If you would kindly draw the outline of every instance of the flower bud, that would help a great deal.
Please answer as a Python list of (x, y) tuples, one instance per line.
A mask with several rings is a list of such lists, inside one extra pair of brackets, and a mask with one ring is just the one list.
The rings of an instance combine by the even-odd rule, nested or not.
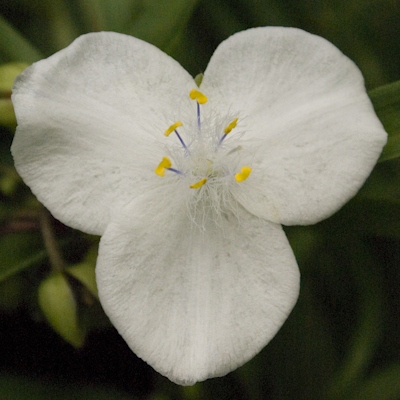
[(77, 304), (72, 290), (67, 279), (62, 272), (49, 275), (45, 280), (41, 282), (38, 291), (38, 297), (39, 305), (47, 320), (55, 331), (64, 339), (75, 347), (81, 347), (83, 343), (85, 334), (78, 324)]
[(98, 299), (98, 294), (96, 282), (95, 277), (95, 264), (87, 262), (83, 262), (66, 268), (66, 272), (72, 276), (85, 286), (90, 292), (94, 297)]
[(98, 251), (98, 245), (93, 245), (89, 250), (81, 263), (66, 268), (66, 272), (72, 276), (88, 289), (91, 294), (98, 300), (98, 293), (95, 274), (95, 268), (97, 259)]
[[(16, 173), (15, 169), (10, 167), (11, 168), (4, 168), (3, 172), (0, 176), (0, 191), (3, 195), (8, 196), (12, 195), (15, 191), (17, 188), (19, 181), (20, 183), (20, 178), (18, 174)], [(0, 102), (1, 104), (1, 99)]]

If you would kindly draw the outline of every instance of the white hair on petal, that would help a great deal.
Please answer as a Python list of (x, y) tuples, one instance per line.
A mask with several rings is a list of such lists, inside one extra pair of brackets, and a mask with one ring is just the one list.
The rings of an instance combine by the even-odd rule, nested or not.
[[(181, 107), (174, 116), (163, 116), (166, 122), (165, 130), (179, 121), (183, 124), (175, 129), (179, 136), (173, 131), (167, 137), (160, 131), (156, 137), (155, 143), (155, 156), (159, 157), (154, 161), (154, 170), (163, 157), (170, 159), (171, 165), (162, 178), (153, 173), (151, 181), (158, 180), (157, 187), (165, 194), (159, 197), (155, 201), (162, 204), (164, 215), (168, 215), (168, 207), (178, 203), (183, 205), (182, 212), (186, 212), (193, 227), (205, 233), (206, 227), (214, 226), (220, 229), (226, 225), (222, 222), (228, 212), (234, 215), (240, 225), (238, 206), (231, 193), (233, 185), (243, 185), (235, 179), (235, 174), (240, 173), (242, 167), (251, 165), (254, 155), (247, 146), (243, 137), (245, 133), (241, 127), (243, 120), (242, 116), (228, 112), (224, 115), (218, 114), (209, 107), (200, 106), (200, 125), (198, 121), (198, 115), (194, 107)], [(226, 135), (224, 129), (237, 118), (237, 125)], [(197, 188), (192, 188), (196, 183), (200, 183), (205, 177), (206, 182)]]

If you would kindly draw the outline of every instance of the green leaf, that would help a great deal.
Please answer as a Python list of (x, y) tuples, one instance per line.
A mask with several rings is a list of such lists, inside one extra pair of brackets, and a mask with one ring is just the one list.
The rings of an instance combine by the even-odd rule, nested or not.
[(399, 204), (400, 200), (400, 159), (396, 158), (383, 163), (380, 163), (376, 165), (373, 171), (355, 198), (362, 199), (368, 199), (378, 201), (386, 201)]
[(377, 114), (389, 135), (388, 142), (383, 151), (379, 161), (384, 161), (400, 157), (400, 81), (398, 81), (393, 83), (379, 87), (369, 92), (369, 95), (373, 104)]
[(44, 261), (47, 257), (47, 251), (43, 249), (43, 245), (41, 236), (33, 233), (21, 232), (16, 233), (4, 234), (0, 236), (0, 282), (15, 274), (20, 272), (25, 269)]
[[(336, 350), (334, 346), (329, 317), (321, 307), (321, 297), (316, 292), (311, 274), (302, 274), (301, 292), (296, 306), (287, 320), (276, 336), (261, 353), (242, 368), (246, 369), (251, 368), (252, 363), (261, 362), (254, 370), (252, 381), (253, 385), (261, 386), (258, 391), (262, 392), (263, 381), (269, 378), (273, 385), (274, 394), (269, 397), (276, 399), (294, 399), (321, 400), (326, 383), (331, 375), (337, 358)], [(259, 395), (256, 399), (263, 398)]]
[(77, 304), (72, 290), (68, 281), (63, 273), (53, 273), (41, 282), (38, 291), (38, 299), (39, 305), (43, 312), (47, 320), (56, 332), (67, 341), (76, 347), (81, 347), (84, 341), (85, 335), (78, 322)]
[(164, 50), (168, 44), (181, 30), (185, 28), (199, 0), (168, 0), (162, 1), (144, 0), (141, 9), (135, 17), (130, 27), (127, 29), (126, 33), (151, 43)]
[(380, 371), (376, 372), (356, 390), (354, 390), (352, 395), (348, 400), (398, 400), (400, 397), (400, 364), (396, 363)]
[(43, 58), (43, 55), (27, 40), (10, 24), (0, 15), (0, 55), (7, 60), (12, 61), (19, 61), (21, 62), (32, 63), (39, 60)]
[(386, 201), (359, 200), (355, 199), (349, 203), (335, 216), (335, 220), (338, 225), (354, 232), (362, 236), (375, 236), (400, 239), (400, 208), (398, 204)]
[(46, 19), (49, 26), (49, 41), (52, 41), (55, 49), (59, 50), (69, 45), (75, 38), (79, 36), (79, 33), (71, 14), (70, 10), (71, 6), (70, 2), (63, 0), (42, 0), (41, 5), (46, 13)]
[(166, 0), (162, 1), (146, 0), (140, 1), (136, 0), (80, 0), (79, 4), (82, 15), (81, 17), (87, 28), (92, 31), (111, 30), (131, 35), (151, 43), (164, 50), (171, 41), (179, 32), (185, 28), (199, 0)]
[(99, 31), (104, 30), (108, 31), (125, 32), (130, 26), (132, 22), (140, 11), (141, 7), (141, 2), (133, 0), (79, 0), (80, 16), (84, 25), (86, 30), (91, 31)]
[(224, 39), (236, 32), (241, 31), (247, 28), (246, 24), (244, 23), (242, 18), (234, 13), (230, 3), (223, 0), (215, 0), (208, 2), (204, 2), (202, 6), (204, 8), (203, 12), (211, 19), (213, 27), (220, 37)]

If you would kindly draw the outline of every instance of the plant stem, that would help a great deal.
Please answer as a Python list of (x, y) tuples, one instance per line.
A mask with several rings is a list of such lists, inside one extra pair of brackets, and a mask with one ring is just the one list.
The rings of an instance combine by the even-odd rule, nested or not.
[(54, 230), (51, 221), (49, 212), (45, 208), (40, 216), (40, 220), (41, 230), (44, 242), (48, 255), (53, 272), (62, 272), (66, 266), (66, 264), (62, 257), (59, 247), (54, 235)]

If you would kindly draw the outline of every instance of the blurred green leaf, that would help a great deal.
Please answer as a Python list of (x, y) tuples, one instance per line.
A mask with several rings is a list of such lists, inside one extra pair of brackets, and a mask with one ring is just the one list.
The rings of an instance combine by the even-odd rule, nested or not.
[(399, 204), (400, 200), (400, 159), (396, 158), (386, 162), (377, 164), (369, 177), (355, 198), (362, 199), (368, 199), (378, 201), (386, 201)]
[(27, 63), (8, 63), (0, 66), (0, 124), (10, 127), (14, 129), (17, 124), (13, 106), (11, 99), (12, 88), (14, 80), (28, 65)]
[(388, 142), (383, 151), (379, 161), (384, 161), (399, 157), (400, 157), (400, 81), (399, 81), (379, 87), (369, 92), (369, 95), (373, 104), (377, 114), (389, 135)]
[(400, 397), (400, 364), (396, 363), (380, 371), (376, 372), (357, 389), (353, 391), (352, 395), (350, 396), (349, 400), (398, 400)]
[(6, 400), (74, 400), (78, 399), (87, 400), (136, 400), (130, 395), (126, 395), (114, 390), (100, 387), (83, 386), (75, 384), (73, 385), (65, 385), (57, 384), (46, 381), (35, 380), (27, 377), (8, 375), (0, 375), (0, 398)]
[(37, 61), (43, 58), (43, 55), (9, 23), (0, 15), (0, 55), (5, 59), (11, 61), (16, 61), (30, 63)]
[(358, 300), (357, 321), (357, 326), (352, 334), (348, 343), (347, 354), (332, 381), (328, 399), (340, 400), (347, 397), (345, 394), (351, 390), (354, 385), (361, 381), (364, 374), (368, 369), (382, 337), (383, 327), (382, 321), (383, 309), (383, 297), (382, 280), (379, 271), (373, 263), (371, 255), (367, 250), (361, 239), (349, 236), (352, 240), (343, 245), (347, 247), (349, 273), (354, 279), (355, 284), (354, 289)]
[(355, 199), (349, 203), (334, 217), (337, 224), (362, 236), (376, 236), (400, 239), (400, 209), (399, 204), (386, 201), (376, 201)]
[(297, 14), (288, 12), (290, 9), (290, 4), (287, 3), (280, 0), (268, 0), (268, 2), (264, 0), (238, 0), (237, 5), (237, 12), (243, 17), (243, 14), (252, 26), (269, 26), (273, 25), (280, 26), (294, 26)]
[(213, 29), (219, 34), (220, 38), (225, 39), (236, 32), (241, 31), (247, 28), (246, 24), (242, 20), (239, 16), (235, 14), (230, 2), (227, 2), (223, 0), (214, 0), (209, 2), (203, 2), (202, 7), (204, 8), (203, 12), (209, 17), (213, 25)]
[(18, 273), (27, 268), (44, 261), (47, 257), (47, 251), (43, 249), (43, 245), (41, 236), (33, 233), (21, 232), (16, 233), (4, 234), (0, 236), (0, 282), (17, 273)]
[(126, 32), (138, 13), (141, 7), (141, 2), (134, 0), (79, 0), (79, 6), (81, 13), (81, 17), (87, 31), (99, 31), (103, 30), (107, 31)]
[(193, 34), (193, 29), (197, 29), (194, 26), (189, 29), (184, 29), (179, 32), (174, 37), (163, 50), (182, 65), (192, 76), (196, 76), (205, 69), (212, 53), (210, 54), (206, 51), (204, 49)]
[[(329, 315), (324, 314), (315, 286), (310, 275), (303, 273), (300, 297), (292, 313), (276, 336), (261, 353), (263, 360), (255, 370), (258, 379), (253, 379), (253, 384), (259, 384), (261, 393), (267, 376), (269, 376), (272, 383), (273, 394), (269, 398), (291, 400), (296, 399), (321, 400), (325, 387), (337, 361), (337, 355), (333, 340), (329, 317)], [(248, 363), (257, 362), (258, 356)]]
[(71, 6), (70, 2), (63, 0), (41, 0), (41, 6), (45, 9), (48, 25), (49, 23), (49, 41), (53, 42), (54, 50), (59, 50), (69, 45), (75, 38), (79, 36), (79, 33), (74, 20), (72, 17), (70, 10)]
[(162, 1), (146, 0), (80, 0), (79, 3), (83, 16), (81, 17), (86, 24), (86, 28), (91, 31), (110, 30), (128, 34), (146, 41), (164, 50), (167, 45), (185, 28), (199, 0), (166, 0)]
[(20, 275), (14, 275), (8, 279), (0, 282), (0, 309), (7, 311), (12, 311), (16, 309), (20, 305), (24, 299), (27, 289), (26, 285), (24, 281)]
[(84, 341), (85, 333), (79, 325), (78, 320), (77, 304), (72, 290), (68, 281), (63, 273), (53, 273), (41, 282), (38, 291), (38, 299), (39, 305), (47, 320), (56, 332), (75, 347), (81, 347)]
[(169, 0), (159, 1), (145, 0), (141, 2), (142, 7), (133, 20), (131, 26), (124, 32), (153, 44), (163, 50), (175, 36), (186, 27), (189, 20), (199, 0)]
[(7, 91), (11, 92), (14, 80), (23, 70), (30, 65), (26, 63), (20, 63), (22, 62), (17, 63), (8, 63), (0, 66), (0, 93)]

